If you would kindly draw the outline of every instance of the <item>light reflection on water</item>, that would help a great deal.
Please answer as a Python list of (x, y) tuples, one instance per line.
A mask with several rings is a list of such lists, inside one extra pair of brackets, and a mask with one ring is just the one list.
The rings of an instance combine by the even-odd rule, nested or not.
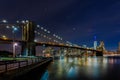
[(98, 57), (97, 57), (84, 57), (80, 58), (66, 58), (58, 60), (55, 60), (50, 64), (40, 80), (110, 80), (108, 79), (113, 80), (120, 80), (120, 76), (119, 78), (120, 72), (120, 60), (118, 57), (117, 59), (115, 58)]
[(44, 74), (41, 78), (40, 80), (48, 80), (49, 74), (47, 69)]

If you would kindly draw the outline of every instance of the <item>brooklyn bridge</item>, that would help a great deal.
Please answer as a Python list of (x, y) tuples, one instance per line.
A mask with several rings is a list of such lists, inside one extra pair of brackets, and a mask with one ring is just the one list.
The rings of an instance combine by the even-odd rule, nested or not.
[[(79, 45), (75, 44), (72, 43), (66, 40), (65, 40), (61, 37), (60, 37), (57, 35), (51, 32), (46, 29), (45, 29), (39, 25), (36, 25), (35, 22), (30, 21), (26, 20), (27, 21), (23, 21), (15, 23), (4, 23), (4, 22), (0, 24), (1, 30), (4, 30), (5, 32), (6, 33), (2, 33), (0, 40), (0, 44), (9, 44), (13, 45), (13, 57), (16, 57), (17, 53), (15, 53), (15, 47), (18, 46), (14, 44), (19, 44), (17, 45), (21, 46), (21, 56), (36, 56), (36, 47), (39, 46), (43, 47), (45, 49), (41, 52), (44, 52), (46, 54), (48, 51), (49, 55), (53, 55), (53, 52), (57, 52), (56, 54), (63, 54), (61, 53), (65, 52), (64, 55), (67, 56), (71, 55), (72, 57), (72, 55), (77, 56), (91, 53), (91, 55), (95, 55), (100, 56), (104, 55), (102, 53), (104, 46), (100, 46), (100, 48), (98, 49), (91, 48), (87, 47), (83, 47)], [(9, 29), (11, 29), (12, 34), (11, 32), (12, 37), (9, 37), (9, 38), (4, 34), (8, 33)], [(16, 34), (18, 34), (17, 32), (19, 29), (19, 35), (21, 34), (22, 39), (18, 38)], [(57, 51), (54, 50), (54, 48), (58, 48)]]
[[(5, 45), (10, 45), (8, 46), (7, 47), (8, 51), (11, 51), (12, 55), (8, 57), (1, 57), (0, 66), (0, 74), (5, 76), (0, 77), (2, 79), (9, 75), (10, 76), (12, 75), (13, 76), (22, 75), (20, 74), (28, 72), (34, 69), (39, 69), (39, 67), (45, 67), (50, 62), (54, 59), (64, 57), (78, 57), (87, 56), (85, 57), (94, 56), (103, 56), (104, 45), (102, 44), (101, 43), (99, 47), (96, 46), (96, 49), (88, 47), (84, 47), (76, 44), (74, 44), (69, 41), (65, 40), (61, 37), (39, 25), (36, 25), (36, 23), (32, 21), (24, 20), (26, 21), (18, 21), (15, 23), (10, 23), (6, 21), (2, 21), (4, 22), (0, 23), (0, 27), (3, 33), (0, 33), (1, 34), (0, 41), (0, 45), (4, 46)], [(12, 79), (13, 77), (8, 77), (10, 80), (10, 78)], [(37, 50), (42, 52), (36, 52)], [(9, 35), (11, 36), (6, 36)], [(16, 74), (17, 72), (17, 75)]]

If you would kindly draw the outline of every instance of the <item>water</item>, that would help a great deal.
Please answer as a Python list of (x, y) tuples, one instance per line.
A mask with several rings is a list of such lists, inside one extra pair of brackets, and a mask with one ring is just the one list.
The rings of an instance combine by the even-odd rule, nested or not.
[(115, 58), (111, 57), (113, 58), (99, 57), (83, 57), (81, 58), (67, 58), (56, 60), (55, 60), (52, 62), (50, 64), (47, 68), (44, 73), (40, 79), (41, 80), (120, 80), (120, 59), (119, 57)]

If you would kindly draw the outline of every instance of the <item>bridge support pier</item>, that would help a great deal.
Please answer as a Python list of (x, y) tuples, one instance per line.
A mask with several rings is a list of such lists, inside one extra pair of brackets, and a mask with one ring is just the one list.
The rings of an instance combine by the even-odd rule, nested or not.
[(34, 29), (35, 31), (35, 26), (33, 22), (29, 21), (27, 23), (26, 21), (22, 27), (22, 40), (27, 42), (23, 44), (22, 45), (22, 51), (21, 52), (22, 56), (35, 56), (36, 52), (35, 47), (36, 47), (34, 41), (35, 36)]
[(68, 55), (67, 54), (67, 49), (65, 48), (60, 48), (59, 52), (60, 56)]
[(96, 56), (103, 56), (103, 51), (96, 51)]
[(85, 50), (85, 56), (88, 56), (88, 52), (89, 51)]
[(24, 43), (26, 44), (22, 44), (22, 56), (35, 56), (36, 49), (35, 48), (35, 44), (33, 43)]
[(77, 56), (81, 56), (81, 52), (80, 49), (77, 49)]

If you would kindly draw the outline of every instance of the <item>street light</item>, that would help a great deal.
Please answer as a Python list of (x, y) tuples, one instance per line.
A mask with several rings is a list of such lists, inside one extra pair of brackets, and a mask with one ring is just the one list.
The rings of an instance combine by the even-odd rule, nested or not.
[(42, 50), (43, 54), (43, 57), (45, 57), (45, 49), (46, 45), (44, 43), (43, 46), (43, 52)]
[(8, 38), (4, 35), (2, 35), (2, 39), (6, 40)]
[(13, 57), (15, 57), (15, 46), (17, 46), (17, 44), (15, 42), (15, 31), (19, 30), (15, 27), (13, 26), (12, 25), (13, 31)]
[(35, 39), (34, 42), (37, 42), (37, 39)]
[(16, 46), (18, 46), (18, 44), (17, 43), (13, 43), (13, 57), (16, 57), (16, 52), (15, 49), (16, 51)]

